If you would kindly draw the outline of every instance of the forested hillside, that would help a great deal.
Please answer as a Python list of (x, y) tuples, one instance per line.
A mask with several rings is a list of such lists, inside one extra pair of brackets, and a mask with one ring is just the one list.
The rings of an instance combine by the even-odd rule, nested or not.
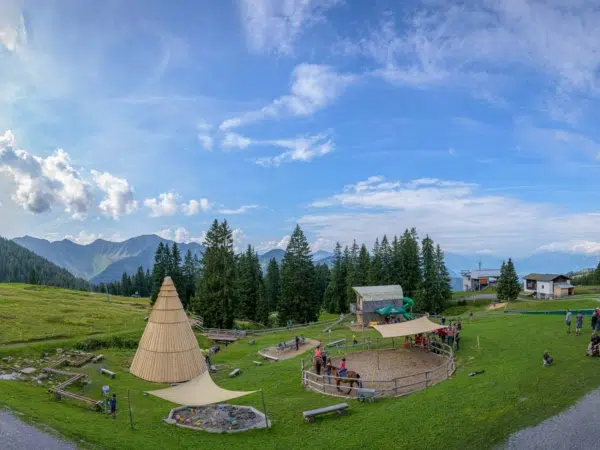
[(61, 268), (45, 259), (11, 241), (0, 237), (0, 282), (18, 282), (44, 285), (75, 289), (85, 290), (89, 289), (89, 284), (84, 280), (76, 277), (66, 270)]

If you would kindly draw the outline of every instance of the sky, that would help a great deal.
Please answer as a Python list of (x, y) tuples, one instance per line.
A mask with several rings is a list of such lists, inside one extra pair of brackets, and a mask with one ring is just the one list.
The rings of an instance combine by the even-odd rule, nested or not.
[(423, 238), (427, 233), (448, 252), (520, 257), (546, 250), (600, 254), (600, 132), (597, 126), (600, 108), (600, 11), (595, 0), (406, 1), (362, 0), (133, 0), (126, 2), (115, 0), (3, 0), (0, 4), (0, 235), (11, 238), (27, 234), (52, 240), (69, 239), (86, 244), (98, 238), (118, 240), (152, 232), (181, 242), (200, 241), (213, 219), (228, 219), (238, 248), (250, 244), (260, 251), (285, 246), (296, 223), (303, 228), (314, 250), (330, 250), (335, 243), (365, 242), (370, 248), (376, 236), (401, 234), (405, 228), (416, 227)]

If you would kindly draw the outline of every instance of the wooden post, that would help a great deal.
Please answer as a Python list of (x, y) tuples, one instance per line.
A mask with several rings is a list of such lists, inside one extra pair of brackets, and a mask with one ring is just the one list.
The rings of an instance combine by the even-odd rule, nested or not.
[(393, 350), (395, 350), (395, 341), (393, 337), (392, 338), (392, 342)]
[(132, 417), (132, 413), (130, 395), (130, 391), (129, 388), (127, 392), (128, 394), (128, 405), (129, 411), (130, 425), (132, 430), (134, 429), (133, 424)]
[(379, 354), (379, 338), (377, 338), (377, 344), (376, 348), (377, 358), (378, 370), (380, 369)]
[(260, 390), (264, 414), (265, 416), (265, 420), (267, 429), (271, 428), (269, 426), (268, 416), (267, 413), (266, 406), (264, 398), (264, 393), (262, 387)]
[(428, 371), (425, 371), (425, 386), (427, 389), (428, 385)]

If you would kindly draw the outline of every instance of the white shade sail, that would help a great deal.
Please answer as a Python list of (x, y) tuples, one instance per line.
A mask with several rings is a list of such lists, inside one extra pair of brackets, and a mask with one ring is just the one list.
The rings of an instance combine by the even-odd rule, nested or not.
[(393, 324), (379, 325), (373, 327), (385, 338), (400, 337), (414, 335), (422, 333), (431, 332), (443, 328), (447, 328), (446, 326), (435, 323), (431, 321), (426, 317), (421, 317), (421, 318)]

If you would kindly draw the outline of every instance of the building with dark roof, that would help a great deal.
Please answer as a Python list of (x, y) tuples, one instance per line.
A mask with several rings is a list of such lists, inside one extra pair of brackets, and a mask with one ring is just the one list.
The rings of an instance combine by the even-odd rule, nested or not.
[(539, 299), (544, 299), (561, 298), (574, 295), (575, 293), (575, 288), (570, 281), (570, 277), (560, 274), (541, 274), (531, 273), (523, 278), (523, 289), (526, 293), (530, 293)]

